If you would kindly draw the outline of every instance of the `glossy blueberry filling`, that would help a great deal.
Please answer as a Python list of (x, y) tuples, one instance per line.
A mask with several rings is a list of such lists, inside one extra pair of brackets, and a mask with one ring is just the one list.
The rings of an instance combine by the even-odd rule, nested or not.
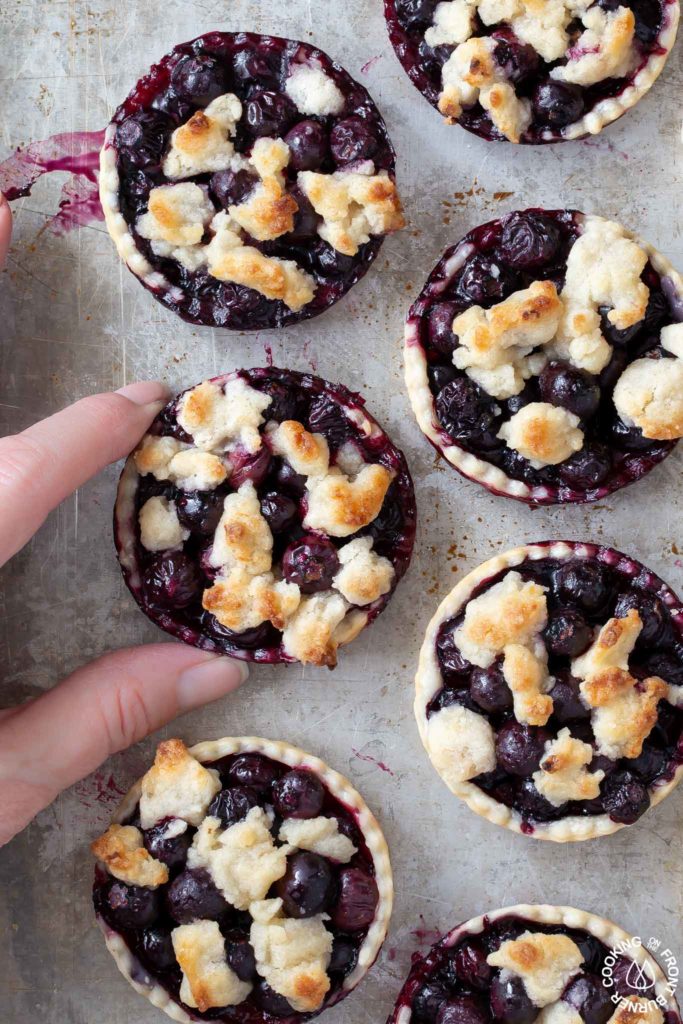
[[(645, 318), (633, 328), (618, 332), (603, 315), (602, 332), (613, 349), (611, 360), (599, 375), (592, 375), (561, 360), (551, 361), (539, 376), (530, 378), (522, 392), (506, 400), (494, 399), (451, 362), (458, 340), (452, 329), (453, 318), (475, 304), (487, 309), (538, 280), (552, 280), (559, 292), (563, 286), (568, 254), (580, 233), (580, 215), (575, 211), (528, 210), (515, 213), (473, 229), (459, 244), (446, 250), (410, 311), (408, 323), (416, 328), (418, 340), (425, 352), (429, 385), (434, 401), (434, 416), (443, 432), (443, 446), (453, 444), (502, 470), (510, 479), (521, 481), (535, 490), (530, 499), (533, 503), (570, 503), (596, 500), (644, 476), (673, 449), (675, 442), (648, 440), (636, 426), (628, 427), (620, 420), (613, 401), (614, 386), (625, 368), (637, 358), (668, 358), (658, 341), (662, 327), (680, 320), (679, 311), (673, 309), (659, 275), (649, 261), (641, 276), (651, 293)], [(585, 439), (581, 449), (561, 464), (535, 468), (530, 461), (497, 437), (500, 426), (530, 402), (545, 402), (561, 407), (578, 416)], [(447, 266), (456, 253), (465, 250), (467, 257), (457, 271), (450, 273)]]
[[(306, 169), (328, 174), (340, 169), (352, 170), (355, 162), (371, 159), (377, 170), (394, 171), (395, 157), (384, 123), (368, 92), (323, 52), (304, 43), (256, 34), (214, 32), (176, 47), (137, 84), (115, 115), (121, 211), (139, 248), (153, 268), (164, 276), (169, 286), (152, 290), (156, 297), (184, 319), (200, 325), (252, 330), (283, 326), (317, 315), (337, 301), (363, 276), (381, 248), (382, 237), (373, 237), (352, 257), (339, 253), (317, 235), (319, 219), (296, 185), (297, 172)], [(283, 137), (293, 154), (286, 172), (287, 185), (300, 207), (293, 232), (270, 242), (247, 241), (266, 255), (294, 261), (316, 281), (315, 297), (297, 313), (278, 300), (268, 299), (250, 287), (218, 281), (204, 269), (189, 271), (176, 261), (155, 256), (150, 243), (135, 232), (135, 222), (146, 210), (151, 189), (167, 183), (161, 165), (173, 131), (213, 100), (227, 91), (239, 96), (244, 110), (235, 141), (236, 152), (248, 156), (257, 138)], [(345, 98), (344, 108), (338, 115), (312, 116), (301, 114), (284, 91), (288, 70), (293, 59), (308, 59), (332, 79)], [(226, 171), (183, 179), (207, 186), (217, 212), (243, 200), (253, 185), (247, 173)]]
[[(373, 861), (353, 811), (336, 798), (312, 771), (291, 767), (254, 752), (228, 756), (206, 765), (219, 772), (222, 785), (207, 813), (219, 817), (224, 828), (244, 819), (252, 807), (260, 806), (273, 814), (272, 835), (277, 846), (279, 829), (285, 817), (303, 819), (322, 815), (336, 819), (338, 830), (352, 841), (357, 851), (349, 863), (341, 866), (317, 854), (298, 850), (289, 855), (287, 872), (272, 888), (267, 898), (282, 897), (285, 916), (300, 919), (324, 913), (330, 916), (326, 926), (333, 936), (332, 956), (328, 970), (331, 986), (323, 1008), (343, 998), (342, 984), (357, 964), (359, 952), (374, 918), (379, 899)], [(169, 867), (169, 881), (155, 890), (124, 884), (97, 867), (93, 895), (96, 912), (107, 926), (122, 937), (134, 959), (133, 980), (146, 985), (156, 981), (179, 1005), (182, 976), (174, 954), (171, 936), (172, 929), (199, 919), (217, 921), (224, 939), (228, 964), (242, 981), (253, 983), (252, 993), (238, 1006), (191, 1012), (194, 1019), (257, 1024), (273, 1019), (307, 1020), (316, 1014), (297, 1012), (257, 974), (254, 953), (249, 941), (250, 915), (229, 905), (204, 869), (186, 868), (187, 853), (197, 829), (191, 828), (173, 839), (162, 838), (167, 821), (142, 831), (146, 850)], [(141, 827), (137, 808), (125, 823)]]
[[(614, 761), (596, 753), (588, 769), (605, 771), (597, 799), (567, 802), (556, 808), (538, 792), (531, 777), (539, 769), (546, 741), (556, 737), (560, 730), (568, 727), (573, 737), (595, 745), (589, 710), (579, 698), (579, 681), (571, 674), (571, 660), (582, 654), (592, 642), (594, 630), (612, 617), (624, 617), (632, 607), (639, 611), (643, 627), (629, 662), (629, 672), (638, 680), (657, 675), (672, 685), (683, 685), (683, 611), (670, 589), (649, 570), (609, 549), (595, 549), (595, 558), (525, 560), (517, 569), (523, 578), (547, 587), (548, 623), (542, 635), (548, 655), (548, 673), (556, 680), (552, 689), (553, 713), (544, 728), (519, 724), (512, 711), (512, 693), (503, 677), (500, 658), (488, 669), (477, 668), (465, 660), (454, 641), (453, 632), (464, 620), (464, 611), (440, 625), (435, 647), (444, 685), (427, 706), (427, 716), (456, 703), (488, 718), (496, 734), (496, 769), (470, 780), (486, 794), (520, 814), (523, 831), (530, 833), (543, 824), (570, 816), (608, 815), (615, 823), (632, 824), (649, 808), (653, 789), (670, 781), (683, 762), (683, 710), (661, 700), (658, 707), (658, 721), (646, 739), (640, 757)], [(507, 569), (482, 583), (470, 596), (471, 601), (501, 580)]]
[[(589, 932), (508, 915), (491, 920), (484, 918), (484, 931), (474, 934), (465, 932), (454, 942), (447, 936), (435, 945), (425, 957), (415, 957), (409, 975), (387, 1024), (397, 1024), (400, 1014), (409, 1008), (414, 1024), (523, 1024), (533, 1024), (541, 1011), (530, 1000), (520, 979), (515, 976), (501, 977), (501, 971), (487, 964), (487, 957), (498, 949), (503, 942), (516, 939), (524, 932), (565, 935), (578, 946), (584, 958), (580, 971), (568, 983), (560, 998), (577, 1012), (585, 1024), (606, 1024), (617, 1008), (611, 996), (632, 997), (646, 1000), (655, 997), (654, 986), (638, 991), (631, 982), (635, 974), (640, 975), (634, 962), (625, 955), (618, 956), (612, 965), (610, 948)], [(672, 1010), (664, 1013), (666, 1024), (679, 1024), (680, 1018)], [(606, 960), (610, 984), (603, 984), (603, 970)]]
[[(619, 96), (633, 81), (650, 58), (664, 52), (659, 42), (660, 35), (670, 16), (667, 9), (673, 5), (670, 0), (597, 0), (598, 5), (609, 12), (622, 5), (633, 9), (636, 24), (634, 43), (639, 59), (636, 67), (627, 77), (606, 79), (588, 87), (555, 81), (549, 75), (553, 68), (566, 63), (566, 59), (547, 64), (533, 48), (521, 41), (505, 23), (486, 27), (477, 15), (472, 35), (477, 37), (490, 36), (496, 40), (494, 60), (520, 97), (531, 100), (532, 121), (520, 141), (533, 144), (563, 141), (563, 130), (581, 119), (601, 101)], [(442, 89), (442, 69), (454, 50), (454, 45), (430, 46), (423, 37), (433, 22), (438, 0), (384, 0), (385, 14), (391, 41), (398, 58), (413, 83), (436, 108)], [(490, 141), (500, 141), (506, 138), (494, 125), (488, 112), (478, 102), (463, 111), (457, 122), (468, 130)], [(570, 40), (578, 38), (584, 27), (578, 19), (570, 28)]]
[[(187, 643), (252, 661), (275, 663), (290, 660), (282, 649), (282, 633), (268, 622), (242, 633), (233, 633), (202, 607), (202, 592), (211, 585), (218, 571), (209, 564), (208, 555), (226, 496), (250, 479), (261, 501), (261, 512), (274, 535), (273, 565), (281, 567), (283, 577), (307, 595), (329, 589), (339, 565), (336, 550), (356, 537), (371, 536), (374, 551), (391, 561), (395, 573), (390, 591), (366, 608), (369, 624), (384, 609), (410, 562), (415, 535), (416, 515), (413, 484), (404, 456), (379, 428), (368, 438), (349, 416), (356, 410), (373, 423), (360, 396), (315, 376), (274, 368), (238, 371), (249, 386), (272, 396), (272, 401), (265, 414), (267, 421), (299, 420), (310, 432), (322, 434), (328, 442), (332, 463), (341, 446), (353, 442), (366, 461), (382, 464), (396, 473), (377, 518), (351, 537), (333, 538), (306, 530), (302, 524), (306, 514), (305, 481), (284, 459), (273, 455), (265, 443), (255, 455), (231, 456), (234, 468), (228, 480), (211, 492), (181, 491), (169, 481), (160, 482), (150, 475), (138, 478), (132, 523), (122, 524), (135, 532), (135, 560), (139, 583), (124, 569), (126, 581), (143, 611), (163, 629)], [(175, 502), (180, 523), (190, 534), (180, 551), (153, 553), (146, 550), (139, 540), (138, 513), (147, 500), (157, 494)], [(161, 411), (149, 432), (189, 443), (193, 440), (177, 423), (177, 398)], [(126, 545), (118, 522), (116, 540), (119, 551)]]

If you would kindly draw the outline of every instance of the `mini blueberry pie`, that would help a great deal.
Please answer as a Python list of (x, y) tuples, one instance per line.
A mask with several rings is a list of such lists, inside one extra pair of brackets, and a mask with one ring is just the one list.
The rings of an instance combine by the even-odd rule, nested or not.
[(335, 666), (338, 646), (350, 642), (384, 609), (410, 561), (415, 533), (414, 488), (404, 457), (365, 409), (361, 396), (313, 376), (274, 368), (240, 370), (205, 382), (182, 393), (163, 409), (121, 473), (115, 512), (115, 538), (125, 581), (144, 612), (163, 629), (189, 644), (249, 660)]
[(108, 125), (101, 157), (100, 194), (107, 226), (123, 261), (159, 301), (193, 324), (248, 330), (285, 326), (318, 314), (340, 299), (364, 274), (377, 255), (384, 235), (405, 225), (394, 179), (395, 156), (383, 121), (368, 92), (321, 51), (305, 43), (255, 34), (214, 32), (176, 47), (138, 83)]
[(418, 423), (429, 440), (460, 473), (497, 493), (535, 505), (595, 501), (643, 476), (671, 452), (683, 429), (683, 280), (662, 255), (615, 222), (573, 211), (529, 210), (515, 212), (472, 230), (460, 243), (447, 249), (410, 310), (405, 333), (406, 383)]
[(517, 832), (559, 842), (581, 840), (608, 834), (633, 823), (674, 789), (683, 771), (683, 606), (667, 585), (644, 566), (610, 548), (566, 542), (545, 542), (518, 548), (488, 560), (466, 576), (445, 599), (427, 628), (416, 679), (415, 712), (422, 740), (433, 765), (450, 789), (482, 817)]
[(160, 743), (153, 767), (128, 791), (110, 828), (91, 845), (97, 861), (93, 896), (97, 917), (117, 966), (135, 989), (178, 1022), (211, 1020), (234, 1024), (266, 1024), (275, 1018), (289, 1022), (305, 1021), (349, 995), (374, 963), (385, 937), (393, 901), (392, 875), (386, 843), (375, 817), (349, 782), (316, 758), (288, 744), (250, 737), (203, 742), (188, 750), (180, 739)]
[(648, 91), (661, 72), (675, 40), (679, 17), (679, 0), (452, 0), (383, 0), (392, 46), (413, 83), (450, 124), (457, 123), (486, 140), (536, 144), (563, 141), (599, 133), (604, 126), (616, 120)]
[(542, 905), (517, 905), (493, 911), (465, 922), (440, 939), (425, 956), (414, 956), (409, 975), (387, 1024), (587, 1024), (681, 1024), (680, 1012), (670, 984), (656, 960), (641, 944), (609, 920), (569, 907)]

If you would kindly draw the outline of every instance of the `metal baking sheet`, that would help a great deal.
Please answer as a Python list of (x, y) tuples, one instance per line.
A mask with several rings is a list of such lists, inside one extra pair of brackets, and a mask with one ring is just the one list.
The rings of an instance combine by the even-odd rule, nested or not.
[[(291, 0), (286, 5), (243, 0), (0, 0), (1, 160), (17, 146), (61, 131), (99, 130), (142, 72), (175, 44), (212, 29), (267, 31), (316, 42), (368, 87), (387, 120), (398, 154), (398, 175), (409, 218), (408, 229), (387, 241), (374, 268), (346, 299), (319, 319), (288, 330), (243, 336), (189, 327), (157, 304), (120, 265), (101, 223), (59, 237), (44, 228), (57, 208), (63, 175), (40, 180), (30, 197), (15, 204), (16, 228), (7, 271), (0, 277), (0, 431), (12, 432), (90, 392), (156, 376), (176, 389), (242, 365), (262, 365), (270, 348), (276, 363), (314, 371), (364, 392), (370, 408), (407, 454), (416, 483), (420, 522), (414, 564), (385, 614), (343, 654), (336, 672), (297, 667), (255, 668), (245, 689), (214, 707), (190, 715), (163, 731), (192, 740), (246, 732), (284, 738), (307, 748), (350, 777), (377, 812), (390, 844), (396, 883), (396, 911), (380, 961), (358, 991), (324, 1017), (326, 1024), (385, 1020), (412, 956), (454, 923), (487, 909), (519, 901), (570, 903), (612, 918), (647, 940), (652, 935), (683, 958), (683, 862), (680, 856), (683, 790), (674, 794), (638, 825), (601, 841), (558, 847), (515, 835), (479, 819), (450, 795), (426, 760), (412, 716), (412, 679), (423, 631), (437, 603), (462, 573), (501, 548), (525, 541), (560, 536), (615, 544), (643, 560), (680, 592), (683, 588), (681, 449), (641, 483), (594, 507), (533, 510), (489, 495), (439, 462), (414, 423), (402, 382), (401, 336), (405, 310), (441, 251), (478, 222), (524, 205), (571, 206), (623, 220), (683, 268), (680, 141), (681, 41), (657, 85), (633, 112), (594, 140), (540, 149), (492, 145), (442, 123), (406, 78), (388, 43), (380, 0)], [(90, 840), (106, 823), (120, 792), (144, 770), (158, 736), (113, 760), (63, 796), (0, 854), (3, 967), (0, 973), (0, 1019), (8, 1024), (159, 1022), (163, 1017), (121, 979), (94, 925), (90, 904)], [(4, 705), (39, 694), (84, 661), (112, 648), (164, 638), (141, 614), (123, 586), (111, 542), (111, 512), (117, 472), (113, 467), (56, 510), (34, 540), (2, 572), (0, 652)]]

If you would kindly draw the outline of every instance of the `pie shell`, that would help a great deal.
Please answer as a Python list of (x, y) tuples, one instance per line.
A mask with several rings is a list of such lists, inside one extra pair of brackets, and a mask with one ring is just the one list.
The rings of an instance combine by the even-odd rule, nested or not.
[[(202, 763), (212, 762), (233, 755), (244, 753), (256, 753), (293, 767), (304, 767), (314, 772), (337, 799), (353, 812), (373, 861), (379, 894), (379, 901), (374, 919), (360, 948), (356, 967), (344, 980), (338, 992), (321, 1008), (321, 1012), (340, 1001), (356, 987), (374, 964), (386, 936), (393, 905), (393, 879), (387, 843), (377, 821), (362, 797), (346, 778), (313, 755), (285, 742), (255, 737), (227, 737), (201, 742), (189, 748), (189, 753)], [(122, 974), (136, 991), (174, 1020), (188, 1024), (196, 1019), (171, 998), (168, 992), (151, 978), (144, 982), (140, 966), (121, 935), (97, 917), (108, 948)], [(115, 813), (111, 823), (122, 823), (133, 813), (141, 795), (141, 779), (124, 796)], [(306, 1014), (307, 1019), (316, 1014)]]
[[(577, 557), (595, 559), (612, 566), (618, 565), (621, 570), (634, 577), (648, 571), (639, 563), (612, 548), (571, 541), (545, 541), (517, 547), (487, 560), (466, 575), (442, 601), (427, 628), (420, 654), (415, 683), (414, 710), (421, 739), (431, 761), (427, 739), (427, 705), (442, 687), (442, 676), (436, 653), (436, 637), (441, 624), (458, 613), (480, 585), (507, 569), (514, 569), (526, 561), (547, 558), (562, 560)], [(591, 816), (567, 816), (556, 821), (535, 823), (532, 838), (562, 843), (581, 841), (611, 834), (626, 826), (614, 821), (606, 814)], [(529, 835), (522, 827), (523, 817), (515, 810), (495, 800), (470, 781), (448, 785), (452, 792), (467, 803), (470, 809), (487, 820), (521, 834)], [(658, 585), (657, 594), (667, 607), (678, 630), (683, 634), (683, 606), (674, 593), (651, 572), (650, 576)], [(683, 778), (683, 763), (677, 767), (672, 778), (661, 785), (648, 786), (652, 807), (661, 802)]]
[[(424, 315), (423, 311), (407, 317), (404, 336), (404, 367), (405, 381), (411, 404), (419, 426), (430, 442), (458, 472), (467, 478), (481, 484), (494, 493), (533, 505), (554, 505), (559, 500), (552, 494), (555, 489), (542, 485), (533, 486), (507, 476), (505, 472), (492, 464), (466, 451), (456, 443), (443, 443), (446, 433), (436, 417), (435, 400), (429, 386), (426, 355), (419, 338), (416, 323)], [(634, 233), (625, 229), (625, 235), (637, 243), (647, 254), (655, 270), (667, 285), (666, 293), (670, 303), (675, 296), (682, 305), (681, 316), (683, 320), (683, 278), (667, 258)], [(455, 248), (446, 265), (446, 276), (440, 287), (445, 288), (475, 250), (471, 243), (460, 242)], [(580, 496), (589, 492), (576, 492), (579, 496), (571, 500), (577, 502), (602, 499), (608, 494), (635, 481), (635, 477), (622, 484), (616, 476), (612, 484), (596, 489), (595, 497)], [(592, 221), (605, 219), (577, 212), (576, 220), (579, 225)], [(652, 464), (660, 460), (652, 458)]]

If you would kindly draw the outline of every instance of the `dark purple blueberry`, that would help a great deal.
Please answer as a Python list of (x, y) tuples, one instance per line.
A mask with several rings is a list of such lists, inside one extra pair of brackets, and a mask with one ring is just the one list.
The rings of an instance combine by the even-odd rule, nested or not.
[(328, 540), (312, 533), (305, 536), (289, 545), (282, 556), (282, 573), (287, 581), (298, 585), (303, 593), (310, 594), (329, 589), (335, 576), (339, 569), (339, 560), (335, 546)]
[(477, 999), (467, 995), (452, 997), (442, 1004), (438, 1012), (436, 1020), (437, 1024), (488, 1024), (489, 1018)]
[(636, 451), (645, 450), (652, 447), (654, 443), (653, 440), (644, 437), (641, 430), (636, 425), (628, 426), (617, 418), (612, 422), (610, 431), (615, 443), (630, 451)]
[(206, 537), (214, 535), (222, 515), (225, 496), (214, 492), (187, 492), (176, 499), (176, 511), (181, 525), (193, 533)]
[(225, 946), (228, 964), (242, 982), (252, 982), (256, 976), (256, 965), (254, 951), (246, 935), (238, 933), (229, 933), (226, 938)]
[(286, 237), (289, 242), (302, 242), (316, 237), (320, 219), (306, 195), (296, 184), (290, 190), (290, 196), (296, 202), (298, 209), (294, 217), (294, 223), (292, 231), (287, 233)]
[(645, 813), (651, 803), (647, 788), (639, 778), (628, 770), (619, 770), (612, 773), (604, 782), (602, 798), (605, 811), (613, 821), (628, 825), (632, 824)]
[(467, 261), (459, 278), (456, 288), (457, 295), (466, 303), (487, 306), (501, 301), (515, 291), (519, 282), (515, 274), (499, 262), (484, 254), (476, 253)]
[(644, 974), (638, 963), (624, 956), (618, 958), (612, 969), (612, 978), (618, 994), (624, 999), (634, 995), (640, 1002), (657, 997), (653, 979), (648, 986), (646, 983), (649, 979), (649, 974)]
[[(635, 33), (640, 42), (647, 46), (653, 45), (659, 33), (662, 14), (662, 9), (659, 0), (632, 0), (627, 5), (633, 9), (635, 17)], [(621, 4), (621, 0), (598, 0), (599, 6), (609, 11), (615, 11)]]
[(533, 46), (521, 42), (512, 31), (503, 29), (492, 32), (491, 36), (496, 42), (493, 54), (494, 60), (502, 70), (505, 78), (512, 83), (519, 83), (537, 73), (539, 65), (539, 56)]
[(453, 320), (461, 308), (457, 303), (444, 301), (434, 304), (428, 313), (428, 333), (431, 346), (447, 356), (451, 356), (458, 342), (457, 338), (452, 329)]
[(329, 140), (326, 130), (319, 122), (312, 120), (303, 120), (294, 126), (287, 134), (284, 139), (290, 150), (290, 165), (296, 172), (318, 170), (328, 157), (329, 153)]
[(595, 612), (604, 607), (610, 595), (610, 588), (603, 569), (595, 562), (574, 560), (565, 562), (557, 571), (555, 575), (555, 586), (558, 596), (566, 601), (575, 605), (589, 613)]
[(442, 70), (443, 66), (447, 61), (453, 52), (453, 45), (444, 44), (433, 47), (428, 44), (423, 38), (418, 45), (418, 51), (421, 63), (424, 65), (424, 69), (427, 74), (441, 77)]
[(606, 365), (600, 372), (598, 376), (598, 380), (600, 388), (605, 391), (611, 391), (614, 387), (629, 361), (627, 352), (623, 349), (614, 347), (609, 361)]
[(273, 802), (276, 812), (283, 818), (291, 818), (304, 819), (313, 818), (319, 815), (323, 805), (325, 794), (325, 787), (314, 773), (306, 769), (301, 768), (291, 770), (281, 777), (273, 786)]
[(440, 628), (436, 643), (437, 658), (444, 678), (448, 681), (461, 677), (472, 668), (471, 664), (464, 658), (454, 638), (455, 627), (447, 622)]
[(285, 913), (291, 918), (308, 918), (326, 911), (333, 894), (333, 875), (329, 861), (317, 854), (305, 851), (300, 851), (288, 858), (286, 874), (275, 883), (274, 890), (277, 896), (282, 899)]
[(561, 242), (560, 229), (555, 221), (542, 213), (526, 212), (515, 212), (505, 217), (499, 247), (501, 256), (511, 267), (528, 271), (540, 268), (552, 262), (558, 254)]
[(426, 28), (432, 23), (438, 0), (396, 0), (396, 10), (398, 18), (406, 28)]
[(650, 591), (638, 590), (632, 590), (618, 595), (613, 616), (619, 618), (626, 617), (630, 610), (637, 609), (643, 626), (637, 641), (638, 646), (652, 645), (661, 640), (669, 625), (665, 609), (660, 599)]
[(111, 919), (120, 927), (126, 929), (140, 929), (145, 928), (154, 923), (159, 916), (160, 908), (160, 899), (158, 890), (125, 884), (121, 882), (113, 882), (107, 894), (107, 905)]
[(282, 137), (297, 119), (298, 113), (296, 108), (289, 98), (282, 93), (264, 90), (253, 95), (247, 102), (244, 118), (247, 128), (255, 138), (265, 137)]
[(551, 615), (543, 634), (545, 643), (549, 653), (553, 655), (573, 658), (577, 657), (587, 649), (592, 639), (592, 630), (579, 611), (568, 608), (557, 611)]
[(616, 328), (611, 322), (608, 315), (611, 311), (611, 307), (600, 307), (601, 323), (601, 331), (609, 343), (616, 346), (623, 347), (627, 346), (640, 331), (643, 326), (643, 322), (639, 321), (631, 326), (621, 329)]
[(280, 771), (267, 759), (257, 754), (241, 754), (236, 757), (229, 769), (227, 775), (229, 779), (260, 794), (270, 797), (273, 784), (280, 776)]
[(563, 805), (557, 806), (550, 803), (537, 789), (532, 779), (523, 779), (517, 794), (517, 806), (522, 817), (525, 821), (540, 822), (546, 822), (555, 820), (561, 816)]
[(249, 481), (257, 487), (264, 481), (271, 467), (272, 458), (268, 448), (264, 445), (254, 454), (250, 453), (243, 449), (237, 449), (231, 452), (230, 457), (232, 468), (229, 480), (231, 486), (237, 491), (244, 482)]
[(266, 409), (264, 414), (267, 420), (272, 420), (279, 423), (288, 420), (297, 420), (300, 416), (300, 401), (297, 391), (278, 381), (264, 381), (259, 387), (260, 390), (271, 397), (271, 403)]
[(595, 937), (585, 932), (581, 937), (575, 940), (579, 948), (584, 959), (583, 962), (585, 969), (596, 974), (600, 974), (603, 962), (607, 951), (600, 941)]
[(315, 251), (315, 258), (319, 271), (323, 276), (330, 277), (345, 277), (353, 271), (356, 259), (357, 258), (340, 253), (327, 243), (320, 240)]
[(280, 51), (273, 48), (267, 49), (263, 47), (258, 50), (250, 49), (242, 50), (235, 55), (233, 66), (234, 75), (240, 81), (250, 85), (259, 85), (263, 87), (277, 87), (282, 69), (282, 59)]
[(599, 487), (608, 477), (612, 468), (612, 455), (608, 446), (598, 442), (589, 442), (558, 466), (559, 473), (563, 483), (576, 490), (588, 490)]
[(605, 776), (609, 775), (613, 770), (614, 772), (617, 763), (604, 755), (594, 754), (589, 765), (589, 770), (593, 773), (599, 771), (603, 771)]
[(344, 165), (355, 161), (370, 160), (376, 155), (379, 145), (376, 133), (377, 129), (375, 125), (357, 116), (353, 116), (337, 122), (330, 133), (330, 146), (333, 158), (338, 165)]
[(201, 588), (197, 566), (189, 557), (181, 552), (157, 554), (151, 559), (143, 573), (143, 587), (150, 601), (171, 608), (184, 608), (191, 604), (199, 595)]
[(509, 417), (513, 416), (525, 406), (533, 402), (539, 401), (540, 397), (536, 378), (526, 382), (523, 389), (519, 394), (512, 396), (503, 403), (507, 411)]
[(294, 1011), (290, 1003), (281, 995), (276, 992), (264, 981), (260, 980), (255, 987), (253, 991), (253, 995), (259, 1007), (267, 1013), (277, 1017), (283, 1017), (292, 1015)]
[(538, 769), (544, 752), (544, 744), (549, 737), (546, 731), (540, 728), (530, 726), (511, 720), (503, 725), (496, 736), (496, 752), (498, 764), (505, 770), (511, 774), (521, 776), (529, 776)]
[[(143, 832), (143, 842), (146, 850), (156, 859), (164, 863), (170, 868), (175, 868), (185, 864), (187, 853), (192, 842), (192, 830), (186, 827), (180, 834), (173, 835), (174, 825), (182, 826), (186, 824), (178, 819), (167, 819)], [(170, 831), (171, 835), (166, 834)]]
[(297, 516), (298, 506), (291, 498), (276, 492), (268, 492), (261, 498), (261, 513), (266, 520), (271, 530), (275, 534), (283, 533), (290, 528)]
[(122, 122), (118, 127), (116, 133), (116, 144), (129, 166), (141, 170), (151, 170), (159, 168), (173, 127), (172, 121), (163, 113), (152, 111), (138, 111)]
[(556, 361), (548, 363), (539, 376), (539, 387), (543, 401), (563, 408), (583, 419), (587, 419), (594, 415), (600, 403), (601, 392), (596, 380), (592, 375), (565, 362)]
[(503, 1024), (532, 1024), (538, 1015), (539, 1009), (532, 1002), (526, 992), (521, 978), (511, 974), (503, 975), (499, 973), (493, 980), (490, 991), (490, 1008), (495, 1019)]
[(412, 1016), (418, 1021), (425, 1024), (435, 1024), (439, 1010), (451, 994), (447, 986), (436, 978), (428, 978), (424, 985), (418, 989), (414, 996), (412, 1006)]
[(315, 433), (322, 433), (330, 445), (335, 448), (339, 447), (348, 439), (350, 432), (350, 425), (348, 420), (339, 405), (325, 395), (319, 395), (311, 404), (308, 420), (309, 429)]
[(332, 925), (342, 931), (353, 932), (367, 928), (373, 922), (379, 898), (379, 893), (375, 879), (361, 869), (348, 867), (341, 870), (338, 881), (339, 889), (337, 901), (329, 911)]
[(442, 389), (460, 376), (460, 373), (452, 366), (435, 365), (429, 366), (427, 371), (430, 388), (433, 394), (438, 394)]
[(299, 499), (305, 493), (306, 485), (306, 477), (299, 474), (286, 462), (282, 461), (277, 466), (275, 473), (275, 480), (279, 488)]
[(569, 722), (584, 720), (590, 718), (590, 709), (582, 702), (580, 694), (580, 680), (571, 675), (568, 671), (557, 674), (556, 681), (549, 694), (553, 701), (553, 713), (559, 722), (563, 724)]
[(591, 974), (581, 974), (570, 982), (563, 995), (563, 1000), (575, 1009), (580, 1015), (585, 1024), (605, 1024), (614, 1012), (614, 1006), (610, 996), (610, 992), (603, 983), (602, 978)]
[(212, 177), (209, 184), (209, 191), (211, 196), (219, 206), (226, 210), (231, 206), (243, 203), (258, 184), (258, 178), (245, 169), (235, 171), (227, 169), (215, 173)]
[(187, 100), (200, 107), (205, 107), (213, 100), (227, 92), (227, 80), (225, 69), (215, 58), (208, 56), (187, 56), (181, 57), (171, 73), (171, 84), (176, 93), (182, 98)]
[(208, 813), (212, 816), (219, 818), (223, 827), (227, 828), (246, 818), (250, 810), (258, 805), (256, 794), (248, 788), (240, 786), (232, 786), (221, 790), (214, 798), (209, 807)]
[(198, 919), (207, 919), (216, 920), (228, 912), (231, 908), (213, 882), (208, 872), (202, 868), (186, 869), (173, 880), (166, 891), (167, 908), (172, 918), (180, 924), (188, 924)]
[(463, 941), (456, 949), (452, 959), (453, 968), (457, 980), (469, 987), (485, 992), (489, 987), (493, 973), (493, 969), (487, 962), (487, 952), (476, 939)]
[(583, 116), (585, 108), (583, 89), (574, 84), (558, 82), (550, 79), (537, 86), (532, 96), (534, 118), (540, 125), (555, 129), (561, 129), (579, 120)]
[(465, 376), (461, 376), (441, 390), (436, 398), (436, 413), (441, 426), (455, 439), (468, 440), (473, 439), (489, 430), (495, 419), (494, 405), (477, 384)]
[(269, 622), (263, 623), (259, 626), (240, 632), (228, 630), (213, 617), (206, 613), (208, 617), (204, 627), (219, 640), (225, 640), (235, 648), (240, 649), (252, 650), (276, 647), (280, 642), (281, 636)]
[(177, 963), (170, 933), (159, 929), (147, 929), (142, 934), (140, 941), (140, 951), (146, 962), (155, 969), (161, 971), (169, 970), (175, 967)]
[(513, 701), (512, 694), (505, 680), (500, 665), (494, 664), (487, 669), (475, 668), (472, 672), (470, 679), (470, 693), (474, 701), (484, 710), (490, 713), (499, 713), (512, 707)]
[(672, 316), (670, 307), (667, 299), (663, 292), (659, 291), (655, 291), (651, 289), (644, 319), (641, 325), (646, 331), (658, 334), (665, 321), (669, 321)]
[(649, 786), (666, 771), (669, 760), (669, 756), (666, 751), (660, 750), (646, 743), (640, 755), (636, 758), (627, 760), (624, 764)]
[(329, 973), (345, 976), (349, 974), (355, 967), (357, 962), (358, 952), (356, 944), (349, 940), (342, 937), (338, 937), (334, 939), (330, 963), (328, 969)]

